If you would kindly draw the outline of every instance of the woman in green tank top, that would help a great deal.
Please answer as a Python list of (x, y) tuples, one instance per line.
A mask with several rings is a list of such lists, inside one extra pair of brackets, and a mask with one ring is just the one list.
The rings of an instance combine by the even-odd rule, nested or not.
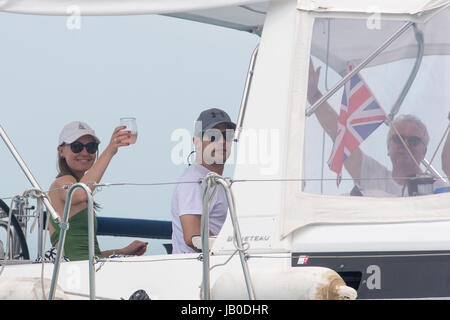
[[(59, 190), (49, 193), (50, 201), (52, 205), (61, 218), (63, 217), (65, 203), (67, 196), (68, 190), (59, 188), (82, 181), (93, 191), (93, 183), (99, 183), (110, 162), (120, 147), (128, 146), (130, 133), (125, 126), (116, 127), (113, 133), (109, 144), (97, 159), (99, 140), (92, 129), (85, 122), (75, 121), (66, 125), (60, 133), (58, 148), (58, 175), (49, 190)], [(70, 260), (88, 260), (88, 252), (87, 200), (85, 192), (79, 188), (73, 192), (69, 216), (69, 227), (67, 231), (64, 246), (64, 255)], [(145, 253), (148, 243), (136, 240), (126, 247), (120, 249), (101, 251), (97, 240), (97, 220), (95, 216), (94, 220), (95, 240), (95, 254), (99, 257), (108, 257), (113, 254), (130, 255), (141, 255)], [(57, 246), (60, 231), (59, 226), (50, 219), (49, 229), (51, 234), (51, 242), (53, 246)], [(94, 204), (95, 208), (98, 209), (98, 205)]]

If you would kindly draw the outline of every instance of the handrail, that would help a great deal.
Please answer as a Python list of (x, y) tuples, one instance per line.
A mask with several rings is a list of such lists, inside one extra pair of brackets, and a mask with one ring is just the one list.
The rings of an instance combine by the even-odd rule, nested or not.
[(49, 296), (49, 300), (54, 300), (55, 289), (59, 274), (59, 270), (66, 233), (69, 226), (68, 221), (68, 217), (71, 204), (72, 196), (73, 191), (77, 188), (81, 188), (86, 192), (88, 205), (88, 235), (89, 257), (89, 277), (90, 297), (91, 301), (95, 299), (95, 282), (94, 257), (95, 253), (94, 248), (94, 219), (93, 200), (90, 189), (83, 183), (76, 183), (69, 189), (65, 205), (63, 218), (60, 224), (60, 233), (57, 252), (56, 256)]
[(252, 54), (249, 65), (243, 95), (238, 116), (234, 137), (233, 141), (238, 142), (242, 128), (246, 110), (248, 100), (249, 92), (251, 85), (254, 72), (255, 62), (256, 64), (256, 59), (259, 49), (259, 43), (255, 48)]
[[(229, 184), (223, 177), (211, 171), (205, 178), (206, 186), (203, 196), (203, 210), (201, 220), (201, 234), (203, 258), (203, 276), (202, 287), (203, 299), (210, 300), (210, 269), (209, 232), (209, 209), (211, 200), (214, 196), (217, 190), (217, 186), (221, 186), (225, 191), (229, 209), (234, 232), (234, 235), (238, 250), (249, 297), (250, 300), (255, 300), (255, 296), (246, 258), (243, 247), (242, 239), (236, 215), (234, 198)], [(210, 196), (210, 191), (213, 186), (215, 188)]]
[(415, 63), (407, 80), (402, 90), (393, 106), (392, 105), (391, 110), (388, 116), (390, 120), (393, 120), (396, 115), (399, 111), (400, 107), (408, 92), (416, 76), (421, 64), (423, 58), (424, 52), (424, 37), (422, 31), (418, 29), (417, 25), (414, 22), (413, 27), (414, 32), (417, 45), (417, 53)]

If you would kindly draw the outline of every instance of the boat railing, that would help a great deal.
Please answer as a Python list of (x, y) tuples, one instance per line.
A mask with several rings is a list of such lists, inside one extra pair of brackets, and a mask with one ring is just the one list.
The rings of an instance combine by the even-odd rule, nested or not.
[(248, 294), (250, 300), (255, 300), (254, 290), (249, 271), (246, 257), (236, 213), (235, 204), (230, 184), (225, 178), (211, 171), (205, 178), (206, 185), (203, 196), (203, 208), (201, 220), (201, 233), (203, 268), (202, 295), (203, 300), (211, 300), (210, 289), (210, 267), (209, 230), (209, 210), (211, 202), (217, 191), (217, 187), (222, 187), (225, 192), (230, 214), (231, 221), (233, 226), (235, 244), (239, 255)]
[(243, 126), (244, 119), (248, 101), (249, 93), (253, 77), (256, 60), (259, 49), (259, 43), (255, 48), (252, 54), (249, 65), (245, 84), (239, 112), (234, 137), (234, 141), (238, 143)]
[[(0, 254), (0, 259), (3, 259), (5, 263), (7, 259), (12, 260), (18, 258), (22, 258), (29, 261), (29, 253), (24, 230), (23, 229), (23, 224), (20, 218), (24, 216), (23, 211), (26, 210), (25, 205), (18, 205), (18, 201), (23, 201), (23, 197), (16, 196), (12, 197), (11, 208), (0, 198), (0, 219), (7, 218), (8, 221), (0, 220), (0, 227), (5, 229), (7, 237), (5, 254)], [(16, 209), (13, 209), (13, 205), (16, 205)], [(1, 247), (0, 251), (3, 251), (3, 247)]]
[(88, 230), (89, 264), (89, 293), (91, 301), (95, 299), (95, 272), (94, 265), (95, 261), (94, 240), (95, 239), (94, 232), (94, 220), (93, 199), (90, 188), (83, 183), (76, 183), (69, 189), (65, 205), (63, 217), (59, 225), (60, 227), (60, 232), (56, 257), (53, 272), (49, 296), (49, 300), (54, 300), (56, 285), (58, 280), (59, 272), (66, 233), (69, 226), (68, 220), (72, 197), (73, 192), (78, 188), (82, 188), (86, 194), (88, 206)]

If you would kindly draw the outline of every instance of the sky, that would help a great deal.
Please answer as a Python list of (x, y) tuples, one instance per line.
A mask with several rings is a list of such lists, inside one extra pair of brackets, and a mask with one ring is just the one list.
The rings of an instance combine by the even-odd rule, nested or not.
[[(174, 182), (185, 168), (185, 164), (174, 163), (173, 148), (180, 142), (173, 132), (191, 132), (196, 118), (202, 110), (213, 107), (221, 108), (227, 111), (233, 120), (237, 119), (250, 57), (259, 40), (257, 35), (170, 17), (157, 16), (81, 17), (79, 30), (67, 28), (67, 17), (18, 15), (2, 13), (0, 17), (0, 36), (2, 41), (0, 86), (3, 90), (0, 99), (1, 125), (42, 188), (46, 192), (56, 175), (56, 150), (59, 133), (64, 125), (75, 120), (84, 121), (91, 126), (102, 141), (100, 151), (104, 150), (120, 117), (137, 117), (138, 139), (136, 144), (118, 151), (101, 181), (107, 183), (145, 183)], [(104, 187), (95, 194), (95, 199), (102, 207), (99, 216), (170, 220), (170, 203), (173, 186), (119, 186)], [(21, 194), (31, 186), (3, 142), (0, 141), (1, 167), (0, 197), (9, 205), (10, 197)], [(102, 250), (122, 248), (135, 239), (100, 236), (99, 241)], [(165, 252), (161, 244), (170, 240), (151, 240), (146, 254), (157, 254)], [(31, 258), (37, 255), (37, 231), (27, 236)], [(232, 176), (233, 164), (225, 168), (224, 176)]]

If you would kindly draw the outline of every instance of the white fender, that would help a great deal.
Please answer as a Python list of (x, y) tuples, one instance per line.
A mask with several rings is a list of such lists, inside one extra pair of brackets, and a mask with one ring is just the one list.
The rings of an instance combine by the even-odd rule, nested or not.
[[(322, 267), (292, 267), (280, 269), (281, 268), (260, 268), (250, 267), (250, 276), (252, 281), (256, 299), (265, 300), (345, 300), (356, 299), (358, 293), (352, 288), (347, 286), (341, 277), (333, 270)], [(243, 275), (242, 269), (236, 268), (229, 272), (223, 273), (215, 282), (211, 290), (211, 298), (217, 300), (240, 300), (249, 298)]]

